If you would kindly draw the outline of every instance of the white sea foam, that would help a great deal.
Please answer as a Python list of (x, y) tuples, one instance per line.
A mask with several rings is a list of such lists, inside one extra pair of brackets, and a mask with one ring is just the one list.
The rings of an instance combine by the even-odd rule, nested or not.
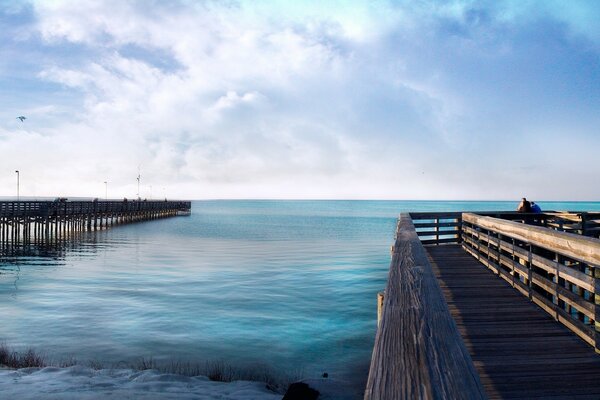
[(228, 383), (211, 381), (205, 376), (189, 377), (180, 375), (159, 373), (153, 370), (137, 371), (129, 369), (108, 369), (96, 370), (81, 366), (73, 366), (66, 368), (49, 367), (45, 368), (26, 368), (15, 370), (6, 369), (0, 370), (0, 392), (5, 399), (18, 399), (77, 400), (110, 399), (189, 400), (195, 399), (280, 400), (284, 396), (269, 391), (264, 382), (236, 381)]

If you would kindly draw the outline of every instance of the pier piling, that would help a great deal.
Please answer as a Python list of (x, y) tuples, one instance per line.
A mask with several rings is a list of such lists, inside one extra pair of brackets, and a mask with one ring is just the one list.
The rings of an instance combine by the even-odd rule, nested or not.
[(188, 215), (191, 211), (191, 201), (112, 201), (108, 200), (78, 201), (57, 200), (55, 201), (0, 201), (0, 245), (4, 246), (19, 243), (43, 242), (67, 236), (71, 233), (107, 229), (113, 225), (183, 215)]

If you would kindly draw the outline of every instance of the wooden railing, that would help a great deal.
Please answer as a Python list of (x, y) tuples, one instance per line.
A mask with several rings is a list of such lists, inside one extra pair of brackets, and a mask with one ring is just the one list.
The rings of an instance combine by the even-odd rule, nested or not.
[(122, 213), (142, 211), (175, 210), (188, 211), (191, 207), (191, 202), (187, 201), (144, 201), (130, 200), (126, 201), (122, 200), (111, 200), (107, 201), (101, 200), (96, 201), (0, 201), (0, 217), (55, 216), (63, 216), (80, 215)]
[(423, 212), (402, 214), (398, 222), (386, 290), (378, 295), (378, 325), (364, 400), (377, 400), (425, 398), (460, 398), (469, 399), (486, 398), (481, 382), (450, 313), (423, 246), (458, 243), (481, 262), (600, 352), (600, 240), (584, 236), (593, 236), (600, 224), (600, 213), (556, 212), (552, 211), (539, 214), (488, 211), (473, 213), (451, 212)]
[(463, 213), (462, 218), (462, 247), (498, 275), (591, 345), (600, 351), (600, 336), (597, 330), (600, 320), (600, 240), (584, 236), (511, 221), (468, 213)]
[[(515, 212), (491, 211), (475, 211), (474, 214), (541, 226), (564, 232), (574, 233), (586, 236), (599, 238), (600, 234), (600, 213), (590, 212), (548, 211), (536, 214), (532, 213), (527, 214)], [(411, 212), (410, 214), (419, 237), (424, 245), (438, 244), (460, 243), (462, 239), (462, 212)]]
[(410, 215), (417, 233), (421, 240), (422, 244), (433, 244), (456, 243), (460, 242), (462, 222), (461, 224), (462, 212), (411, 212)]
[(392, 249), (392, 259), (373, 351), (368, 380), (364, 400), (425, 399), (484, 399), (486, 396), (472, 361), (451, 315), (410, 215), (402, 214), (398, 222), (395, 244)]

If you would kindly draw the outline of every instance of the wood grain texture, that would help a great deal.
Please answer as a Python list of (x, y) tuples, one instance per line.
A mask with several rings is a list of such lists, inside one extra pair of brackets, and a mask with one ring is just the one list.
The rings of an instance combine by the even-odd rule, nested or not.
[[(526, 297), (510, 286), (498, 275), (482, 265), (457, 245), (427, 247), (432, 267), (456, 324), (475, 365), (488, 396), (493, 399), (600, 399), (600, 356), (596, 355), (593, 347), (589, 346)], [(534, 298), (534, 303), (543, 303), (542, 299)]]
[(486, 396), (470, 356), (466, 349), (435, 277), (423, 246), (420, 242), (409, 214), (402, 214), (398, 223), (397, 236), (393, 251), (380, 324), (376, 336), (364, 400), (431, 399), (482, 399)]
[(553, 251), (574, 259), (600, 267), (600, 240), (579, 235), (551, 230), (545, 228), (488, 217), (479, 216), (471, 213), (463, 213), (463, 220), (467, 222), (481, 227), (488, 230), (499, 232), (503, 235)]
[[(532, 264), (537, 267), (545, 270), (549, 272), (555, 272), (557, 267), (562, 278), (580, 287), (593, 292), (594, 290), (594, 278), (573, 268), (563, 265), (557, 265), (555, 261), (547, 259), (536, 254), (532, 254)], [(468, 234), (463, 236), (463, 241), (469, 242), (472, 246), (476, 246), (476, 242), (469, 238), (469, 235), (479, 235), (480, 239), (491, 240), (495, 242), (499, 240), (495, 238), (488, 239), (490, 236), (482, 232), (478, 232), (472, 228), (464, 226), (462, 231)], [(528, 255), (527, 251), (517, 246), (513, 247), (512, 244), (500, 239), (499, 244), (501, 249), (508, 252), (513, 252), (519, 257), (523, 259), (527, 259)], [(480, 251), (484, 252), (486, 251), (483, 247)]]

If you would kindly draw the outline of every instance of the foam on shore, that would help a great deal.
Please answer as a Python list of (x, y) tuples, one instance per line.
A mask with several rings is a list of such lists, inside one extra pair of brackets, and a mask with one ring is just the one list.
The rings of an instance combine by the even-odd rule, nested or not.
[(0, 392), (4, 398), (23, 399), (73, 400), (108, 399), (190, 400), (194, 399), (253, 400), (280, 400), (283, 396), (268, 390), (265, 383), (248, 381), (220, 382), (210, 381), (206, 376), (189, 377), (181, 375), (159, 373), (154, 370), (137, 371), (129, 369), (105, 369), (97, 370), (82, 366), (74, 366), (65, 368), (50, 367), (42, 368), (4, 369), (0, 371)]

